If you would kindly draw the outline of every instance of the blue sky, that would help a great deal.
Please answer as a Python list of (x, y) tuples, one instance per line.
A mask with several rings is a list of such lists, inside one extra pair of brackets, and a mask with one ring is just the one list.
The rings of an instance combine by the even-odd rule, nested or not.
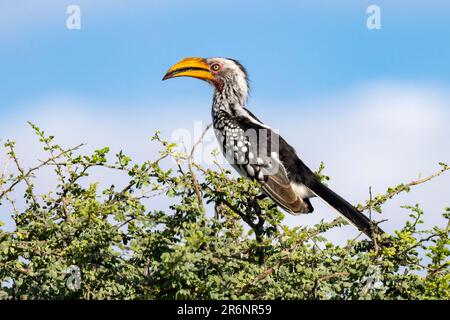
[[(433, 172), (438, 161), (450, 160), (447, 123), (450, 113), (450, 40), (450, 4), (438, 0), (420, 1), (303, 1), (213, 1), (126, 1), (4, 0), (0, 5), (0, 139), (14, 138), (30, 163), (37, 153), (26, 120), (34, 121), (56, 135), (64, 143), (87, 141), (94, 147), (109, 145), (117, 149), (125, 149), (143, 160), (155, 152), (146, 139), (157, 128), (169, 135), (178, 128), (192, 129), (193, 121), (209, 122), (212, 89), (194, 79), (178, 79), (162, 83), (161, 78), (172, 64), (186, 56), (223, 56), (240, 59), (250, 73), (252, 91), (249, 106), (258, 116), (281, 132), (314, 169), (322, 159), (326, 163), (337, 190), (354, 202), (363, 201), (369, 184), (381, 191), (391, 184)], [(437, 217), (441, 207), (448, 205), (448, 177), (439, 181), (409, 197), (405, 196), (393, 205), (419, 201)], [(371, 3), (381, 7), (382, 30), (368, 30), (366, 9)], [(69, 4), (78, 4), (81, 9), (81, 30), (68, 30), (66, 9)], [(307, 223), (324, 217), (317, 213), (313, 218), (288, 218), (291, 223)]]
[(214, 1), (194, 1), (190, 4), (180, 1), (78, 1), (82, 11), (82, 29), (70, 31), (65, 28), (66, 6), (77, 1), (18, 1), (2, 1), (1, 8), (0, 58), (2, 74), (0, 78), (1, 112), (7, 112), (11, 107), (51, 95), (74, 95), (104, 101), (126, 101), (150, 99), (159, 101), (176, 100), (189, 92), (189, 100), (206, 95), (197, 82), (189, 81), (167, 84), (160, 82), (161, 76), (172, 63), (185, 56), (227, 56), (239, 59), (248, 67), (251, 76), (253, 92), (258, 99), (280, 101), (297, 98), (306, 99), (341, 90), (367, 80), (388, 78), (412, 81), (434, 81), (447, 84), (450, 80), (450, 43), (447, 38), (450, 33), (450, 6), (442, 1), (378, 1), (382, 14), (382, 30), (372, 32), (366, 28), (366, 7), (374, 1), (343, 1), (341, 5), (332, 1), (310, 1), (311, 4), (299, 4), (295, 1), (281, 1), (271, 4), (258, 1)]

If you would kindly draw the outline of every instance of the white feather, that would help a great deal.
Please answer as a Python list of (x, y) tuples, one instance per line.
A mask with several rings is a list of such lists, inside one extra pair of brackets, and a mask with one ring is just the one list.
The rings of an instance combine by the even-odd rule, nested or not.
[(299, 197), (303, 199), (310, 198), (315, 196), (313, 192), (307, 187), (303, 184), (291, 183), (291, 185), (294, 191)]

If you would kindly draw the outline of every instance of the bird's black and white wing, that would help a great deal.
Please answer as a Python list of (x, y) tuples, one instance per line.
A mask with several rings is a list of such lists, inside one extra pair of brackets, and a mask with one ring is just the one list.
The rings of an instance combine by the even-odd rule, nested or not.
[[(313, 208), (308, 198), (302, 198), (299, 194), (296, 186), (292, 184), (288, 177), (286, 169), (281, 163), (278, 163), (278, 171), (274, 174), (270, 172), (266, 175), (264, 175), (263, 179), (259, 181), (261, 184), (264, 191), (279, 205), (292, 214), (309, 213), (313, 211)], [(264, 167), (263, 172), (267, 170)]]
[(302, 189), (300, 185), (293, 183), (289, 176), (289, 172), (279, 157), (279, 150), (280, 144), (285, 147), (286, 142), (277, 134), (271, 129), (263, 124), (252, 114), (248, 110), (244, 109), (245, 114), (236, 115), (230, 118), (223, 129), (217, 132), (222, 136), (218, 137), (222, 144), (224, 155), (234, 168), (243, 175), (249, 178), (254, 179), (261, 183), (263, 189), (269, 197), (291, 214), (308, 213), (314, 210), (308, 198), (311, 194), (307, 188)]
[[(291, 214), (310, 213), (314, 210), (309, 199), (315, 196), (319, 197), (335, 209), (348, 221), (370, 237), (373, 231), (379, 234), (384, 233), (380, 228), (372, 223), (369, 218), (340, 196), (326, 186), (322, 184), (312, 171), (300, 160), (295, 151), (284, 139), (260, 121), (244, 108), (245, 113), (233, 118), (233, 122), (237, 129), (237, 135), (235, 131), (224, 148), (232, 151), (232, 159), (228, 158), (233, 165), (242, 175), (256, 179), (260, 182), (264, 191), (278, 204)], [(256, 138), (251, 139), (252, 131), (257, 132)]]

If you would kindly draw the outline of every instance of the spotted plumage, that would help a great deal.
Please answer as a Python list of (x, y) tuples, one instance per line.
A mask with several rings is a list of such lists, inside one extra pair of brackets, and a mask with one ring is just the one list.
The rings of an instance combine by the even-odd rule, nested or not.
[(261, 185), (264, 192), (286, 211), (292, 214), (309, 213), (314, 211), (309, 198), (316, 196), (321, 198), (355, 226), (371, 238), (373, 229), (378, 234), (384, 233), (380, 228), (372, 224), (370, 220), (340, 196), (321, 183), (315, 175), (300, 159), (294, 149), (274, 130), (262, 122), (245, 107), (249, 92), (249, 84), (247, 72), (243, 66), (236, 60), (223, 58), (188, 58), (182, 60), (171, 68), (164, 78), (165, 79), (181, 76), (189, 76), (204, 80), (215, 86), (212, 111), (213, 126), (224, 156), (239, 173), (248, 178), (257, 180)]

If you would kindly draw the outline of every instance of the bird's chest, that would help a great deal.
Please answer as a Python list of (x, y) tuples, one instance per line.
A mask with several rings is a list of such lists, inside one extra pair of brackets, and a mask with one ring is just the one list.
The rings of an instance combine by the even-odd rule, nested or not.
[(241, 174), (250, 178), (255, 178), (261, 181), (265, 179), (268, 174), (268, 170), (272, 165), (272, 158), (263, 155), (266, 154), (259, 144), (261, 144), (261, 140), (258, 136), (258, 132), (242, 126), (232, 117), (220, 114), (213, 117), (213, 124), (217, 138), (223, 154), (227, 161)]
[(223, 153), (226, 155), (228, 154), (232, 156), (235, 161), (241, 159), (242, 164), (248, 157), (249, 151), (249, 140), (246, 135), (245, 128), (239, 125), (237, 121), (230, 116), (224, 113), (220, 113), (216, 114), (213, 114), (213, 124), (216, 136), (218, 140)]

